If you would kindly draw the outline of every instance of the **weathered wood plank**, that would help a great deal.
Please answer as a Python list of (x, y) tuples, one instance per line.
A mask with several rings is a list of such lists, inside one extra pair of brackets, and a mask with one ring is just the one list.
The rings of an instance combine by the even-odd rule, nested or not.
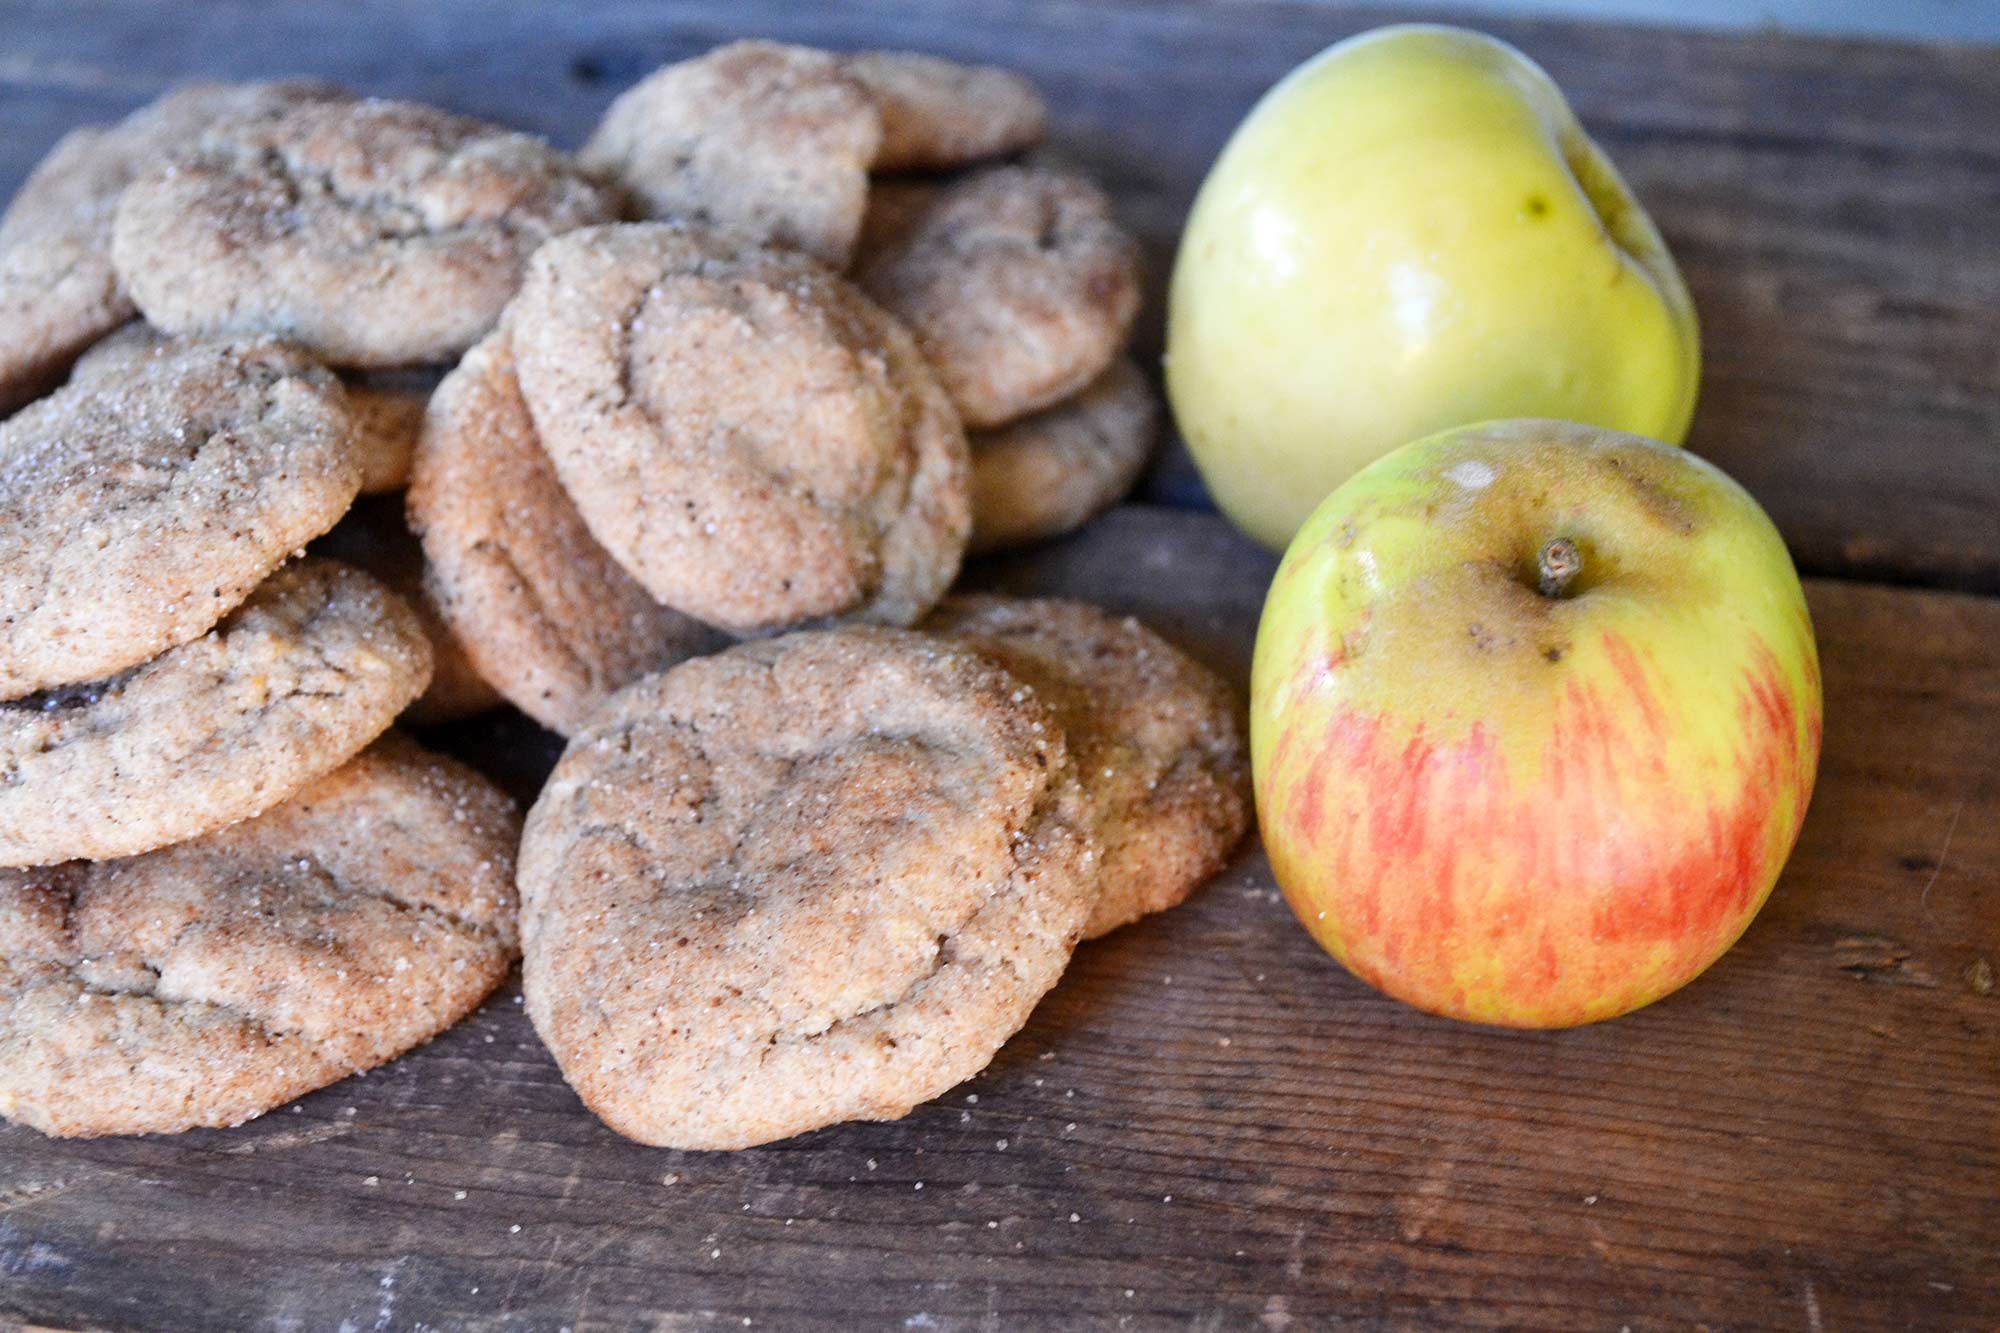
[[(2000, 51), (1484, 19), (1474, 20), (1521, 44), (1558, 78), (1667, 232), (1695, 290), (1706, 330), (1706, 385), (1691, 442), (1745, 482), (1773, 513), (1806, 570), (2000, 592), (2000, 167)], [(1300, 59), (1349, 32), (1414, 11), (1271, 2), (1024, 0), (970, 6), (895, 0), (860, 8), (720, 0), (552, 6), (533, 0), (296, 0), (279, 7), (248, 0), (8, 0), (0, 5), (0, 193), (11, 187), (64, 128), (110, 115), (185, 77), (315, 72), (379, 93), (426, 98), (576, 143), (613, 93), (655, 65), (749, 32), (843, 47), (895, 43), (1016, 65), (1036, 75), (1056, 104), (1058, 147), (1108, 178), (1163, 278), (1186, 206), (1215, 152), (1260, 91)], [(1170, 449), (1151, 484), (1152, 499), (1199, 504), (1202, 493), (1183, 453)], [(1154, 301), (1141, 343), (1158, 348), (1159, 302)]]
[[(420, 1053), (239, 1130), (158, 1140), (58, 1143), (0, 1128), (0, 1321), (115, 1327), (744, 1327), (1318, 1326), (1339, 1317), (1368, 1326), (1986, 1328), (2000, 1315), (2000, 1002), (1978, 965), (2000, 963), (2000, 601), (1820, 581), (1809, 589), (1824, 653), (1829, 726), (1820, 786), (1797, 853), (1768, 908), (1734, 951), (1684, 992), (1618, 1023), (1556, 1035), (1485, 1031), (1433, 1020), (1374, 995), (1322, 956), (1279, 903), (1262, 858), (1250, 851), (1187, 906), (1085, 947), (1062, 983), (987, 1073), (899, 1124), (846, 1126), (736, 1156), (655, 1152), (618, 1139), (579, 1108), (508, 993)], [(1143, 616), (1240, 680), (1270, 561), (1212, 517), (1127, 507), (1075, 540), (977, 569), (975, 582), (1084, 596)], [(532, 786), (537, 752), (516, 742), (502, 758)]]

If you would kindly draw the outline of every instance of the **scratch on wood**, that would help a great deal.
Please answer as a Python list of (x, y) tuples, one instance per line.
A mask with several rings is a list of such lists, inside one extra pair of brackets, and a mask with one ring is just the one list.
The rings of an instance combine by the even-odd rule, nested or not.
[(351, 1123), (329, 1122), (317, 1126), (275, 1133), (222, 1149), (228, 1155), (250, 1155), (269, 1150), (282, 1150), (306, 1146), (342, 1137), (351, 1132), (354, 1127)]
[[(1403, 1218), (1401, 1234), (1405, 1242), (1416, 1243), (1422, 1241), (1449, 1201), (1452, 1179), (1457, 1166), (1456, 1160), (1448, 1156), (1439, 1156), (1431, 1161), (1424, 1169), (1421, 1177), (1400, 1205)], [(1294, 1278), (1299, 1277), (1299, 1249), (1305, 1232), (1302, 1226), (1293, 1239), (1289, 1269)]]
[(52, 1275), (58, 1280), (69, 1277), (75, 1266), (70, 1258), (49, 1244), (32, 1238), (10, 1223), (0, 1222), (0, 1275), (23, 1278)]
[(410, 1255), (405, 1255), (395, 1260), (383, 1274), (378, 1283), (381, 1299), (373, 1329), (378, 1333), (392, 1328), (398, 1299), (397, 1280), (403, 1269), (410, 1261)]
[(538, 1258), (525, 1255), (515, 1257), (501, 1308), (511, 1309), (514, 1297), (523, 1270), (531, 1266), (546, 1269), (553, 1269), (562, 1245), (562, 1238), (560, 1234), (552, 1236), (548, 1253)]
[(54, 1199), (96, 1178), (95, 1174), (0, 1188), (0, 1214)]
[(1934, 989), (1938, 984), (1935, 978), (1919, 965), (1910, 963), (1913, 950), (1892, 939), (1876, 935), (1853, 935), (1836, 939), (1833, 944), (1837, 967), (1859, 978)]
[(1964, 809), (1965, 802), (1961, 800), (1954, 808), (1948, 824), (1940, 851), (1920, 897), (1920, 909), (1926, 917), (1930, 919), (1929, 898), (1943, 870), (1957, 825)]

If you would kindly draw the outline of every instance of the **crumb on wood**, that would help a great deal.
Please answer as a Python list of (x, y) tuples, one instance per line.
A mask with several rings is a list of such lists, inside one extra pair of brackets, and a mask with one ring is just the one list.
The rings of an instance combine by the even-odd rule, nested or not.
[(1994, 973), (1992, 965), (1986, 957), (1979, 956), (1966, 966), (1963, 972), (1964, 979), (1968, 987), (1976, 994), (1983, 996), (1992, 994), (1994, 987)]

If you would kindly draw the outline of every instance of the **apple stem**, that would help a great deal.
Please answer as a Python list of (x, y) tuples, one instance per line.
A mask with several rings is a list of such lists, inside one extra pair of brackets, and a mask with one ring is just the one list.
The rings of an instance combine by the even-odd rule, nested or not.
[(1540, 549), (1537, 559), (1540, 592), (1544, 597), (1561, 598), (1582, 568), (1582, 556), (1575, 543), (1567, 538), (1558, 538), (1548, 542)]

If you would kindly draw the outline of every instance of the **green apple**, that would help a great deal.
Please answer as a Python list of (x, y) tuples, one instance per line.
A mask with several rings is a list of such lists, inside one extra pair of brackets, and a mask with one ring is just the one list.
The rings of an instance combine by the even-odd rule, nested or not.
[(1608, 1018), (1653, 1001), (1692, 980), (1735, 941), (1764, 902), (1794, 842), (1814, 784), (1823, 715), (1815, 640), (1799, 582), (1783, 542), (1753, 498), (1710, 463), (1659, 442), (1569, 423), (1524, 419), (1455, 429), (1391, 452), (1330, 494), (1298, 532), (1270, 588), (1255, 649), (1251, 693), (1252, 762), (1261, 828), (1276, 879), (1299, 918), (1335, 959), (1376, 988), (1434, 1013), (1494, 1024), (1551, 1028)]
[(1180, 247), (1170, 289), (1166, 373), (1175, 418), (1219, 506), (1257, 540), (1282, 549), (1314, 504), (1359, 468), (1401, 444), (1459, 424), (1514, 416), (1558, 417), (1681, 443), (1693, 411), (1699, 375), (1698, 331), (1690, 296), (1656, 228), (1545, 73), (1518, 51), (1485, 35), (1446, 26), (1399, 26), (1372, 31), (1330, 48), (1275, 85), (1237, 130), (1199, 192)]

